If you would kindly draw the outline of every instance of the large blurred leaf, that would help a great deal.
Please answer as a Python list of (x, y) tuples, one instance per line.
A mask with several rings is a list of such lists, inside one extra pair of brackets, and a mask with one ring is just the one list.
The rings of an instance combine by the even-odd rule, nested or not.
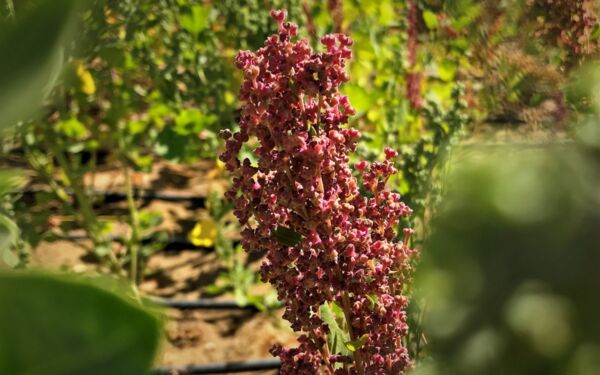
[(147, 373), (157, 349), (159, 338), (160, 324), (157, 318), (143, 309), (108, 291), (84, 282), (53, 276), (23, 273), (6, 273), (0, 275), (0, 352), (0, 374), (56, 375), (80, 374), (93, 375), (118, 374), (126, 375)]
[(13, 246), (15, 246), (20, 235), (20, 231), (16, 223), (6, 215), (0, 214), (0, 267), (3, 263), (10, 267), (16, 267), (19, 263), (19, 258), (12, 251)]
[(62, 63), (62, 52), (60, 48), (60, 44), (68, 28), (70, 18), (74, 11), (76, 0), (41, 0), (30, 10), (18, 15), (14, 24), (6, 22), (0, 25), (0, 88), (0, 128), (10, 126), (30, 115), (34, 112), (41, 101), (49, 91), (57, 77)]
[[(14, 254), (12, 250), (17, 243), (21, 233), (19, 228), (12, 218), (0, 212), (0, 265), (5, 264), (11, 267), (15, 267), (19, 264), (19, 260), (18, 256)], [(18, 190), (26, 184), (27, 179), (21, 171), (13, 169), (0, 170), (0, 198)]]
[(600, 347), (599, 301), (600, 275), (597, 270), (600, 259), (600, 202), (599, 198), (600, 175), (597, 161), (574, 148), (560, 146), (535, 149), (506, 148), (493, 152), (487, 149), (472, 153), (453, 163), (453, 171), (447, 185), (443, 208), (433, 222), (433, 228), (418, 276), (419, 289), (425, 291), (428, 310), (425, 319), (425, 330), (432, 355), (440, 365), (439, 374), (599, 374), (599, 366), (580, 372), (570, 372), (565, 369), (576, 364), (579, 351)]

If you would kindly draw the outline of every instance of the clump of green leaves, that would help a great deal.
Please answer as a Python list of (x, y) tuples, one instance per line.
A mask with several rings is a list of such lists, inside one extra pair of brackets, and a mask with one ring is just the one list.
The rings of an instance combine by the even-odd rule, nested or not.
[(274, 291), (269, 288), (267, 292), (254, 293), (251, 289), (259, 284), (263, 284), (260, 279), (257, 271), (248, 265), (248, 256), (240, 245), (236, 245), (231, 235), (240, 229), (232, 214), (233, 206), (231, 202), (222, 200), (222, 194), (216, 190), (212, 190), (208, 198), (208, 209), (211, 220), (215, 223), (215, 234), (214, 249), (219, 259), (222, 270), (213, 284), (205, 288), (205, 292), (210, 295), (218, 295), (229, 292), (233, 293), (236, 303), (241, 306), (252, 305), (262, 311), (272, 310), (281, 306)]

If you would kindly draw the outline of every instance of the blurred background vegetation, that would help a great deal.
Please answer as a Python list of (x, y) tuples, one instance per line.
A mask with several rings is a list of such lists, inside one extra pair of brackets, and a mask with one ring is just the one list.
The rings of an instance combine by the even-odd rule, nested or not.
[[(593, 62), (600, 49), (597, 1), (590, 0), (241, 0), (92, 0), (81, 2), (62, 0), (0, 0), (0, 126), (2, 130), (0, 185), (0, 223), (3, 235), (0, 245), (0, 268), (27, 268), (37, 245), (83, 233), (89, 242), (74, 241), (91, 255), (97, 273), (129, 279), (134, 286), (145, 280), (148, 259), (176, 235), (160, 227), (165, 212), (149, 209), (137, 198), (144, 193), (141, 182), (160, 162), (188, 166), (207, 161), (213, 169), (205, 178), (215, 180), (206, 199), (206, 214), (185, 234), (194, 245), (215, 248), (223, 272), (210, 290), (214, 294), (232, 292), (239, 304), (256, 304), (261, 310), (278, 306), (269, 293), (255, 295), (249, 291), (259, 280), (237, 245), (230, 206), (220, 200), (223, 179), (216, 156), (222, 148), (217, 131), (237, 127), (238, 107), (237, 92), (242, 78), (232, 62), (239, 49), (257, 49), (276, 28), (268, 14), (270, 9), (285, 8), (315, 49), (321, 36), (330, 32), (348, 33), (354, 41), (349, 83), (342, 88), (358, 111), (351, 124), (364, 133), (355, 158), (379, 159), (385, 145), (399, 150), (398, 174), (392, 185), (415, 211), (410, 223), (417, 231), (413, 245), (424, 251), (422, 291), (429, 297), (416, 298), (410, 313), (413, 329), (408, 341), (413, 357), (444, 360), (443, 373), (563, 373), (597, 374), (598, 328), (590, 324), (597, 313), (593, 292), (599, 285), (592, 267), (597, 264), (598, 178), (596, 131), (597, 93), (593, 86), (600, 74)], [(99, 215), (106, 196), (96, 187), (97, 172), (108, 168), (120, 172), (116, 189), (127, 198), (121, 215)], [(422, 322), (423, 316), (431, 318), (431, 326)], [(422, 371), (437, 371), (434, 364)], [(571, 143), (576, 133), (581, 141)]]

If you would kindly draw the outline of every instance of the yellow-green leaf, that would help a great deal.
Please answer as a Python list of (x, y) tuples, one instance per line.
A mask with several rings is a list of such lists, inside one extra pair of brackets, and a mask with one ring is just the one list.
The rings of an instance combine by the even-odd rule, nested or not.
[(423, 19), (428, 29), (433, 30), (437, 28), (438, 26), (438, 19), (436, 14), (429, 10), (425, 10), (423, 13)]
[(96, 92), (96, 88), (94, 80), (91, 74), (81, 62), (76, 65), (76, 73), (81, 83), (81, 87), (80, 88), (83, 93), (87, 95), (92, 95)]
[(346, 347), (349, 351), (354, 352), (362, 347), (366, 342), (368, 338), (368, 334), (365, 334), (356, 340), (346, 342), (345, 345)]

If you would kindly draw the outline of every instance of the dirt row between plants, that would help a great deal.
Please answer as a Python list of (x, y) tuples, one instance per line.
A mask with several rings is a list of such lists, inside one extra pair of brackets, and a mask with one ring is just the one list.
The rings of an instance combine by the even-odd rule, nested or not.
[[(238, 309), (226, 310), (187, 310), (167, 309), (165, 313), (166, 320), (164, 338), (155, 366), (182, 366), (220, 362), (231, 362), (271, 358), (269, 348), (275, 344), (294, 344), (295, 336), (281, 318), (281, 311), (266, 313)], [(140, 290), (144, 295), (187, 300), (193, 300), (204, 297), (203, 289), (214, 282), (221, 269), (217, 255), (207, 249), (184, 249), (179, 251), (157, 252), (150, 257)], [(220, 170), (212, 162), (201, 162), (187, 167), (165, 163), (158, 163), (149, 174), (136, 173), (135, 180), (138, 189), (173, 195), (204, 197), (213, 189), (223, 190), (225, 183)], [(34, 251), (31, 258), (31, 267), (81, 273), (94, 272), (97, 265), (94, 259), (72, 241), (42, 242)], [(141, 208), (161, 211), (164, 220), (159, 228), (167, 230), (171, 237), (183, 239), (199, 217), (207, 214), (203, 208), (191, 208), (184, 202), (168, 202), (153, 199)], [(93, 177), (95, 189), (102, 191), (122, 191), (122, 176), (117, 169), (104, 168)], [(123, 202), (100, 208), (103, 213), (118, 212)], [(125, 235), (123, 228), (115, 227), (116, 235)], [(276, 371), (256, 371), (255, 374), (274, 374)], [(223, 299), (233, 299), (226, 294), (216, 298)], [(59, 216), (52, 219), (57, 223), (64, 219)], [(257, 268), (259, 260), (250, 265)]]

